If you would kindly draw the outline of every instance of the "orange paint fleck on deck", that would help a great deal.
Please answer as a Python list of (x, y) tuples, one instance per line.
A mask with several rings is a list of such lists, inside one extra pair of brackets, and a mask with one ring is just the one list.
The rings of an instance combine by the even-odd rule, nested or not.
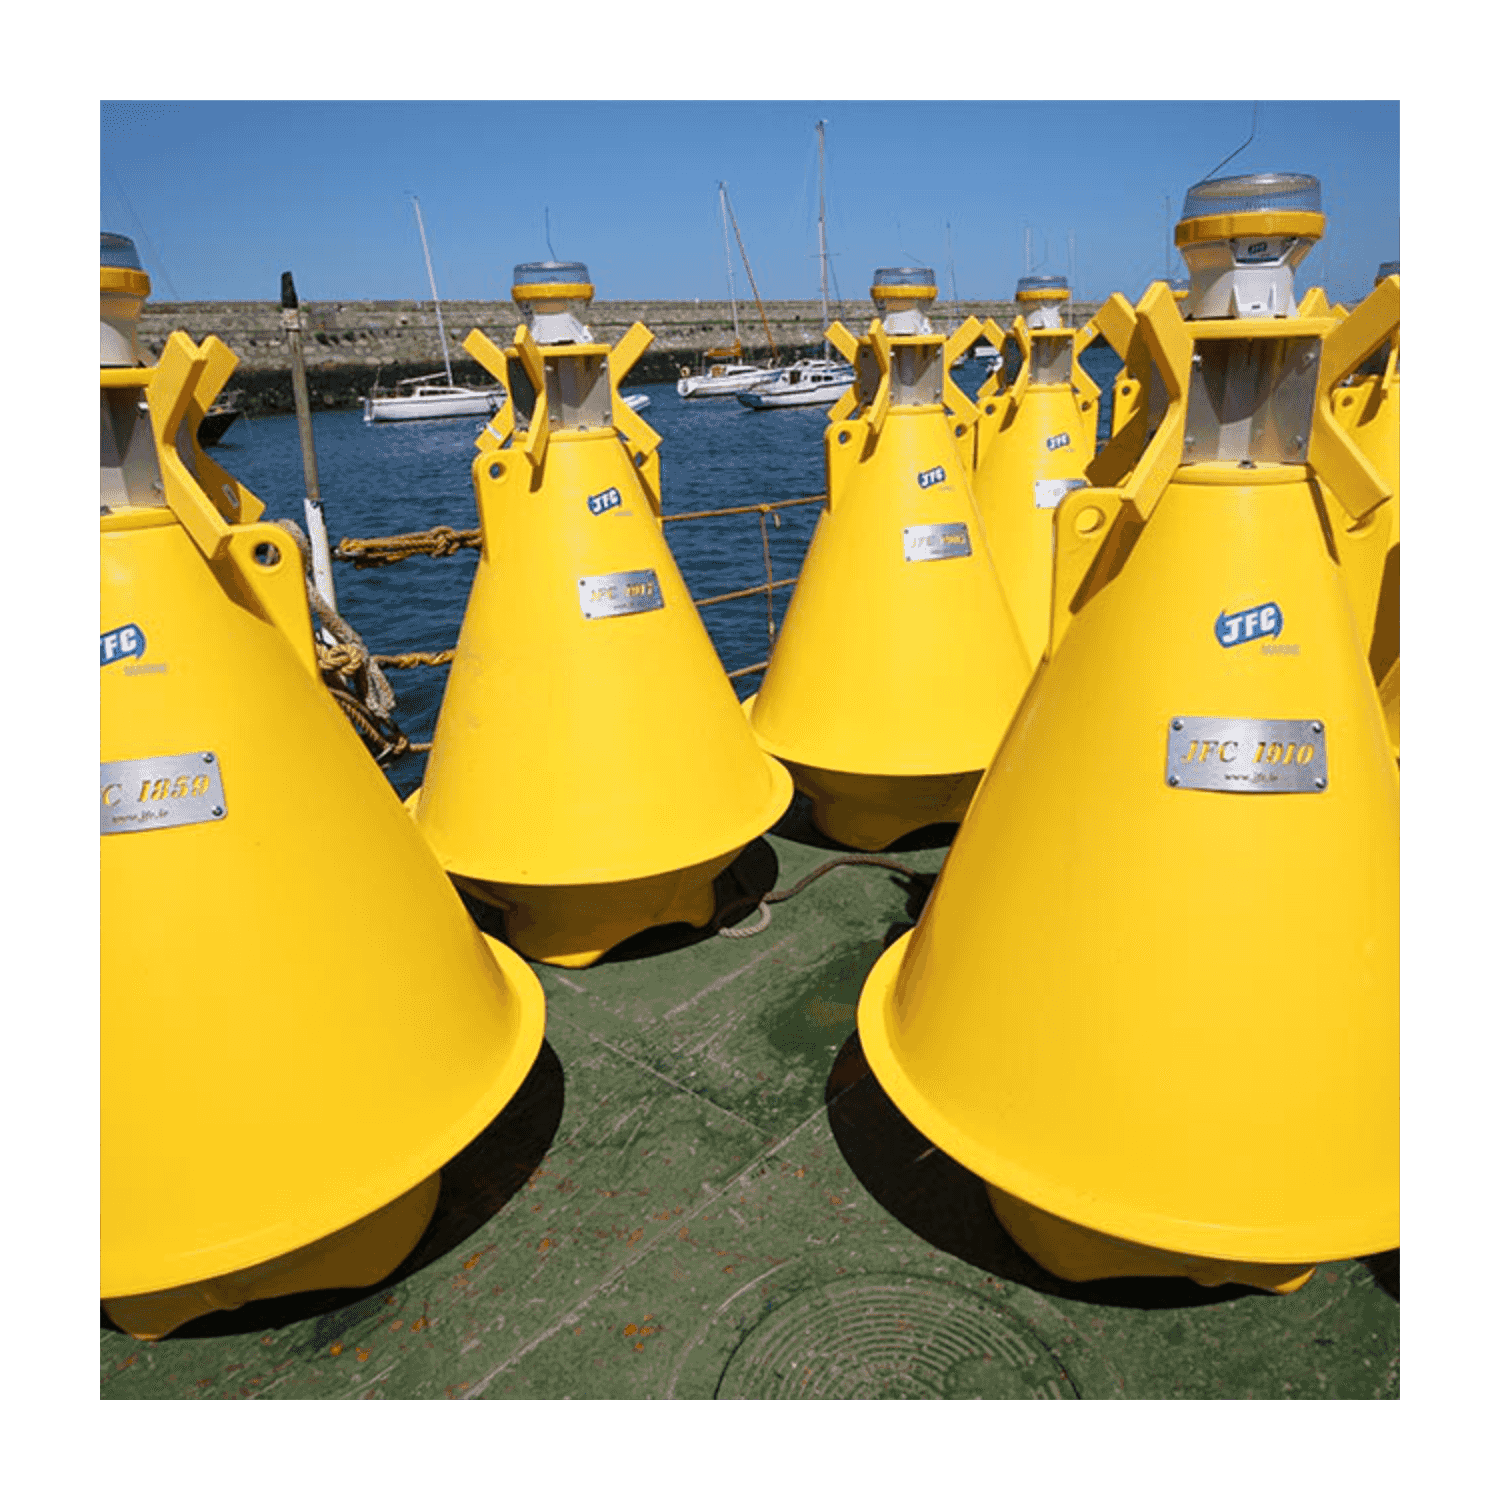
[(463, 1264), (462, 1269), (466, 1271), (471, 1270), (475, 1267), (485, 1252), (481, 1250), (475, 1253), (467, 1260)]
[(342, 1352), (344, 1347), (340, 1341), (332, 1345), (329, 1352), (332, 1357), (338, 1357)]
[(363, 1362), (369, 1358), (371, 1351), (367, 1349), (356, 1347), (355, 1353), (358, 1361)]

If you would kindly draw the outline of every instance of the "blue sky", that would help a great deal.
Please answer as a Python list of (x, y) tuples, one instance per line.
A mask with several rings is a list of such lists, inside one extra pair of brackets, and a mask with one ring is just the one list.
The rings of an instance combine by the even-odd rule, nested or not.
[[(1321, 179), (1328, 232), (1299, 277), (1348, 302), (1365, 294), (1381, 261), (1400, 257), (1400, 106), (1394, 101), (773, 101), (103, 101), (99, 107), (100, 225), (135, 238), (158, 300), (276, 299), (281, 271), (291, 269), (303, 300), (427, 297), (426, 274), (408, 193), (419, 195), (442, 297), (507, 299), (514, 263), (556, 256), (586, 261), (602, 299), (724, 298), (727, 285), (716, 183), (726, 180), (760, 292), (769, 299), (818, 295), (816, 120), (827, 120), (827, 234), (834, 278), (845, 302), (863, 306), (875, 266), (919, 262), (937, 271), (943, 297), (1007, 298), (1025, 269), (1026, 228), (1031, 228), (1032, 269), (1073, 275), (1078, 295), (1094, 299), (1119, 289), (1135, 300), (1151, 278), (1184, 270), (1165, 239), (1188, 187), (1255, 135), (1223, 171), (1307, 170)], [(736, 252), (735, 292), (749, 298)]]

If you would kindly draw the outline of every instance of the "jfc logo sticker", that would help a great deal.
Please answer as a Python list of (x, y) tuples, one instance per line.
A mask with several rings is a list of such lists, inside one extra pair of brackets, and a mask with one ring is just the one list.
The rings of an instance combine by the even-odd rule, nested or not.
[(1283, 627), (1283, 616), (1278, 604), (1269, 602), (1251, 608), (1231, 613), (1221, 612), (1215, 623), (1216, 636), (1220, 645), (1227, 648), (1256, 639), (1279, 636)]
[(944, 482), (946, 478), (945, 469), (941, 466), (937, 466), (922, 472), (917, 475), (918, 486), (924, 489)]
[(622, 496), (616, 487), (611, 487), (587, 498), (588, 509), (595, 516), (601, 515), (614, 508), (621, 506), (622, 502)]
[(1049, 452), (1055, 451), (1070, 446), (1070, 434), (1064, 432), (1048, 437), (1045, 442), (1045, 449)]
[(146, 647), (146, 639), (144, 633), (138, 625), (133, 623), (119, 627), (100, 635), (100, 667), (130, 657), (143, 657)]

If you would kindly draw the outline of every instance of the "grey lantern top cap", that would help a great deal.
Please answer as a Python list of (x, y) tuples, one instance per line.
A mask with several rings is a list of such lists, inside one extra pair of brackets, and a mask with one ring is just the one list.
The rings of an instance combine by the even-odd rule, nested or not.
[(872, 281), (874, 286), (906, 286), (937, 287), (934, 272), (928, 267), (884, 267), (874, 270)]
[(1260, 211), (1298, 211), (1321, 212), (1321, 190), (1317, 177), (1302, 173), (1261, 172), (1228, 177), (1207, 179), (1187, 189), (1181, 218), (1187, 220), (1221, 214)]
[(590, 279), (587, 264), (580, 262), (549, 261), (520, 264), (514, 268), (513, 285), (589, 283)]
[(1017, 285), (1017, 295), (1026, 292), (1048, 291), (1061, 293), (1069, 290), (1067, 278), (1062, 275), (1028, 275), (1019, 278)]
[(134, 244), (128, 237), (108, 232), (100, 232), (100, 266), (106, 267), (135, 270), (139, 271), (143, 270)]
[(1400, 275), (1400, 261), (1398, 259), (1380, 263), (1375, 279), (1375, 285), (1390, 276)]

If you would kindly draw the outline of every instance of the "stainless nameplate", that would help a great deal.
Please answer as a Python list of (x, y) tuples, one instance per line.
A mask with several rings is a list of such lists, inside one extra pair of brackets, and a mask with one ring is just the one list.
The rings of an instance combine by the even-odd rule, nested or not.
[(100, 763), (101, 793), (100, 835), (161, 829), (223, 820), (227, 811), (218, 758), (212, 751)]
[(1165, 781), (1173, 788), (1239, 792), (1322, 792), (1328, 785), (1325, 726), (1318, 720), (1284, 720), (1177, 716), (1169, 722)]
[(585, 577), (578, 580), (580, 607), (585, 618), (593, 619), (630, 614), (664, 608), (664, 602), (659, 581), (653, 569), (641, 569)]
[(1042, 479), (1034, 482), (1034, 508), (1056, 508), (1071, 490), (1087, 486), (1087, 480), (1074, 478)]
[(903, 548), (906, 561), (923, 561), (971, 555), (971, 545), (966, 523), (939, 523), (903, 527)]

